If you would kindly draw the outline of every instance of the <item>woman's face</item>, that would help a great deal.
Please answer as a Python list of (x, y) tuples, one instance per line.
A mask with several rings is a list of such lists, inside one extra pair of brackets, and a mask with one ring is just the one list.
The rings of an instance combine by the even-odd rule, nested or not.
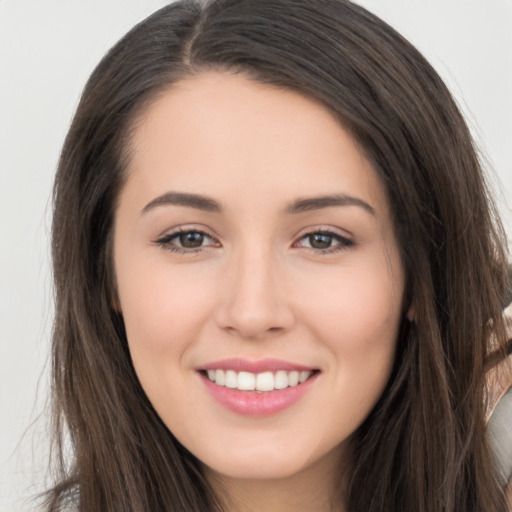
[(354, 141), (324, 107), (300, 94), (250, 81), (246, 76), (208, 72), (176, 84), (149, 107), (136, 125), (126, 183), (120, 195), (115, 222), (114, 259), (118, 290), (118, 307), (124, 319), (130, 352), (139, 380), (157, 412), (178, 440), (215, 473), (229, 477), (251, 479), (282, 478), (342, 458), (349, 438), (370, 412), (384, 389), (393, 363), (398, 329), (401, 322), (404, 275), (384, 187)]

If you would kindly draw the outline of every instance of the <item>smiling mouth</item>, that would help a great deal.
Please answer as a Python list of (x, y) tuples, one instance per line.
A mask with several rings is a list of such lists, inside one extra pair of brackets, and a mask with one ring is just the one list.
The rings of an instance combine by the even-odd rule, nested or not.
[(241, 391), (254, 391), (258, 393), (270, 392), (283, 389), (296, 387), (305, 382), (320, 371), (317, 370), (299, 371), (295, 370), (293, 371), (279, 370), (274, 372), (268, 371), (257, 373), (253, 373), (245, 371), (241, 371), (217, 369), (210, 369), (200, 371), (208, 380), (218, 386)]

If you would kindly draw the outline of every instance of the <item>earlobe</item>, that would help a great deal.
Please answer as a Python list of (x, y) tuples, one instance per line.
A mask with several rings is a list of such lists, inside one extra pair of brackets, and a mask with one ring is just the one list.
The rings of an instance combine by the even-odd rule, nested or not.
[(110, 299), (110, 303), (113, 310), (119, 314), (122, 314), (122, 310), (121, 305), (117, 296), (117, 293), (112, 293)]
[(117, 280), (115, 276), (111, 272), (111, 276), (108, 281), (106, 288), (106, 295), (111, 308), (118, 314), (122, 314), (122, 309), (118, 294)]
[(118, 294), (117, 283), (116, 279), (111, 279), (108, 285), (107, 290), (107, 294), (110, 305), (113, 310), (118, 314), (122, 314), (122, 309)]
[(409, 322), (414, 323), (415, 323), (416, 319), (416, 315), (414, 305), (411, 305), (408, 310), (407, 313), (406, 317)]
[(105, 247), (105, 266), (107, 270), (105, 277), (105, 291), (106, 297), (111, 308), (117, 313), (122, 315), (122, 307), (119, 299), (117, 277), (114, 264), (113, 249), (113, 235), (111, 234), (107, 239)]

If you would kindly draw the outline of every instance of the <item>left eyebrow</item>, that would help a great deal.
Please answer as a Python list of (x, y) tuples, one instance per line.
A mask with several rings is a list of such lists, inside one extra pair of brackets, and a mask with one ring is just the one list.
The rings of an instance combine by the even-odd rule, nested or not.
[(375, 209), (371, 205), (359, 198), (344, 194), (335, 194), (333, 195), (327, 195), (308, 198), (301, 198), (294, 201), (287, 206), (285, 211), (289, 214), (296, 214), (309, 211), (332, 207), (358, 206), (370, 214), (375, 217), (376, 215)]

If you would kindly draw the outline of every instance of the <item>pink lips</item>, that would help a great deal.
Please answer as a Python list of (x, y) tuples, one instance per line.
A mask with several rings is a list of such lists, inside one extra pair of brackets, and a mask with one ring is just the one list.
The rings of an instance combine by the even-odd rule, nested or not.
[(237, 372), (244, 371), (252, 373), (260, 373), (268, 371), (273, 372), (280, 370), (291, 371), (314, 371), (315, 368), (307, 366), (295, 364), (290, 362), (277, 359), (267, 359), (256, 361), (245, 360), (245, 359), (234, 358), (232, 359), (225, 359), (213, 362), (200, 367), (199, 370), (214, 370), (218, 369), (227, 370), (233, 370)]
[[(245, 416), (260, 417), (276, 414), (290, 407), (302, 398), (311, 388), (319, 373), (315, 368), (275, 359), (268, 359), (257, 361), (251, 361), (243, 359), (226, 359), (207, 364), (198, 368), (199, 374), (209, 394), (219, 403), (231, 411)], [(243, 391), (220, 386), (209, 380), (205, 373), (206, 370), (217, 370), (217, 369), (249, 372), (256, 374), (266, 372), (275, 372), (279, 370), (292, 371), (312, 371), (313, 373), (306, 381), (296, 386), (266, 392), (248, 391)]]

